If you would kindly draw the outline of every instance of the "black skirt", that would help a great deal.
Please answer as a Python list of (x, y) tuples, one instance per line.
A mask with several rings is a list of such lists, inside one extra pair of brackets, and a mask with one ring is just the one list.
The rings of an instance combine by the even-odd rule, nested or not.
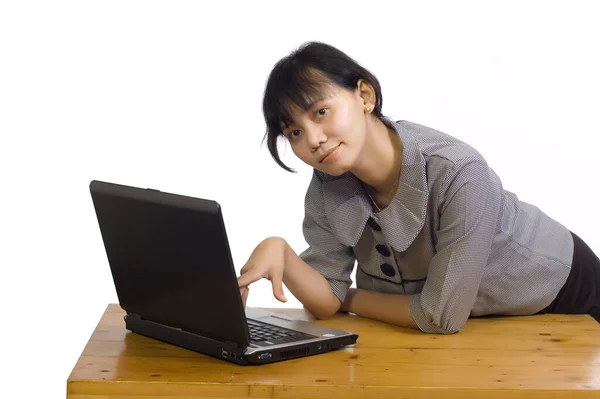
[(583, 240), (575, 234), (571, 232), (574, 242), (574, 249), (573, 260), (570, 273), (564, 285), (553, 302), (539, 313), (570, 314), (589, 314), (593, 317), (600, 323), (600, 260)]

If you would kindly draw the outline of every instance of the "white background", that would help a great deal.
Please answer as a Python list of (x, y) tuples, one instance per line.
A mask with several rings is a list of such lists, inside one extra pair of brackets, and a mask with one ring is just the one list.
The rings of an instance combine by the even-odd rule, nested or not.
[[(66, 379), (108, 303), (117, 301), (88, 189), (89, 180), (96, 179), (214, 199), (221, 202), (237, 269), (241, 268), (255, 246), (269, 235), (283, 235), (297, 252), (305, 249), (301, 229), (304, 193), (312, 171), (287, 151), (283, 160), (300, 171), (295, 176), (278, 168), (261, 142), (265, 128), (261, 112), (262, 93), (267, 76), (275, 62), (308, 39), (332, 43), (368, 68), (381, 80), (385, 115), (428, 125), (463, 139), (481, 151), (509, 189), (579, 234), (599, 254), (597, 174), (600, 97), (599, 25), (593, 2), (451, 2), (447, 4), (424, 2), (337, 1), (255, 2), (102, 1), (0, 2), (0, 205), (1, 324), (3, 375), (3, 396), (65, 398)], [(278, 306), (266, 282), (252, 289), (249, 305)], [(300, 306), (288, 292), (288, 306)]]

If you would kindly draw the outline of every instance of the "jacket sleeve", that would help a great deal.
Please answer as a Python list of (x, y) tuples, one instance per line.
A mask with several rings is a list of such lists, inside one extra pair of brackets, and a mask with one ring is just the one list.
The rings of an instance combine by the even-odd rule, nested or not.
[(342, 303), (345, 298), (352, 281), (350, 276), (355, 264), (355, 256), (352, 248), (341, 244), (333, 234), (325, 212), (322, 183), (318, 175), (314, 173), (305, 198), (305, 215), (303, 223), (303, 234), (309, 247), (299, 255), (301, 259), (324, 276), (328, 281), (333, 291)]
[(452, 167), (443, 181), (444, 185), (437, 209), (440, 214), (440, 224), (436, 232), (436, 253), (430, 263), (426, 282), (421, 293), (412, 297), (409, 305), (410, 313), (418, 326), (423, 332), (448, 334), (457, 332), (464, 326), (474, 305), (481, 280), (484, 273), (494, 238), (501, 205), (502, 186), (500, 180), (482, 158), (463, 159)]

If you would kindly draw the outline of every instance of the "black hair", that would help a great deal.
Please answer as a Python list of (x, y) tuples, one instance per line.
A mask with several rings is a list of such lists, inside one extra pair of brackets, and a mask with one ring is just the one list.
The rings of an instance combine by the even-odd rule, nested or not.
[(267, 128), (263, 142), (266, 138), (269, 151), (277, 164), (287, 171), (296, 172), (281, 161), (277, 146), (277, 140), (282, 134), (282, 125), (287, 126), (291, 121), (291, 109), (295, 107), (306, 112), (313, 103), (324, 96), (327, 87), (331, 87), (332, 83), (349, 90), (355, 90), (360, 79), (364, 80), (372, 86), (376, 95), (376, 102), (372, 115), (378, 118), (391, 129), (393, 124), (381, 113), (382, 103), (382, 91), (378, 80), (374, 75), (343, 52), (330, 45), (318, 42), (307, 42), (276, 63), (268, 78), (263, 99), (263, 112)]

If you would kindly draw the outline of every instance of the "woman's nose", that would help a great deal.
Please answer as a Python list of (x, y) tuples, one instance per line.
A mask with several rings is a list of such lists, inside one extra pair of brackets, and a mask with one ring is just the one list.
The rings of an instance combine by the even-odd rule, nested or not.
[(310, 147), (312, 151), (314, 151), (319, 148), (321, 144), (327, 141), (327, 137), (323, 130), (319, 127), (313, 127), (306, 130), (306, 136)]

